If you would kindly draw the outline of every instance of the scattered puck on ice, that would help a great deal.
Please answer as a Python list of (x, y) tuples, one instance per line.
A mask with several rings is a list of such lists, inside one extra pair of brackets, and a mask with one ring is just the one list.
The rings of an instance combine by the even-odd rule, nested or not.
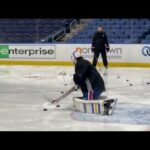
[(61, 93), (64, 93), (62, 90)]
[(45, 108), (44, 107), (43, 111), (47, 111), (49, 109)]
[(56, 105), (56, 107), (60, 107), (60, 105)]
[(131, 86), (132, 86), (132, 84), (128, 84)]
[(105, 73), (102, 75), (107, 75)]
[(150, 84), (150, 82), (145, 83), (148, 84)]
[(128, 82), (130, 80), (125, 80)]
[(67, 84), (64, 85), (67, 86)]
[(118, 75), (117, 78), (120, 78)]

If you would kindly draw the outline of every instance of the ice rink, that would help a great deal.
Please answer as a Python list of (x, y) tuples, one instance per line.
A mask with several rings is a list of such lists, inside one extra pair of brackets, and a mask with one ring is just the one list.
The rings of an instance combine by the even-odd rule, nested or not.
[[(0, 130), (3, 131), (142, 131), (150, 131), (150, 83), (150, 68), (117, 68), (101, 69), (100, 72), (105, 82), (107, 91), (103, 94), (111, 98), (118, 98), (118, 102), (115, 110), (113, 116), (105, 116), (85, 114), (79, 113), (72, 110), (73, 105), (72, 96), (81, 96), (80, 90), (74, 92), (70, 95), (60, 102), (60, 107), (56, 107), (55, 105), (49, 105), (47, 101), (44, 98), (45, 94), (53, 98), (56, 98), (61, 95), (61, 92), (64, 92), (71, 88), (73, 84), (72, 79), (72, 75), (74, 72), (74, 67), (61, 67), (53, 66), (49, 67), (41, 66), (7, 66), (1, 65), (0, 68)], [(43, 111), (43, 107), (48, 107), (48, 111)]]

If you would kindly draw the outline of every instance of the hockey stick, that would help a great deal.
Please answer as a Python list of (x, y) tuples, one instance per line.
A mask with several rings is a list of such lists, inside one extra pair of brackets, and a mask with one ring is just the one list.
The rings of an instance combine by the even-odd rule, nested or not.
[[(48, 101), (53, 104), (60, 102), (62, 100), (74, 91), (77, 90), (78, 87), (76, 85), (74, 86), (62, 95), (56, 99), (52, 99), (49, 97), (45, 95), (44, 98)], [(75, 61), (74, 63), (72, 56), (71, 59), (75, 66)], [(65, 75), (63, 71), (63, 78), (65, 82), (64, 75)]]
[(60, 102), (62, 100), (74, 91), (75, 91), (75, 86), (74, 86), (62, 95), (56, 99), (51, 99), (50, 97), (46, 96), (43, 97), (48, 101), (53, 104)]

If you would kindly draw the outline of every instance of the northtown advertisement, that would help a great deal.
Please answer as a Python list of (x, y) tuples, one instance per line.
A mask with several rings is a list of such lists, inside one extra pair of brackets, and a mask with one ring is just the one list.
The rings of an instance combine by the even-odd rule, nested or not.
[(56, 58), (55, 45), (0, 45), (0, 58), (1, 58), (18, 59), (16, 58), (21, 59), (54, 59)]

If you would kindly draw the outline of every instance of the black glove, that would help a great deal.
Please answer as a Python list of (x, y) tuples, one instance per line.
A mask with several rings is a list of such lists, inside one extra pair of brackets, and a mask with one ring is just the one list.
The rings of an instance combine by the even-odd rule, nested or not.
[(91, 50), (93, 52), (95, 52), (95, 47), (92, 47)]
[(78, 74), (74, 74), (73, 77), (74, 82), (79, 86), (80, 85), (83, 83), (83, 79), (82, 75)]
[(106, 51), (109, 52), (110, 50), (110, 48), (108, 47), (106, 47)]

